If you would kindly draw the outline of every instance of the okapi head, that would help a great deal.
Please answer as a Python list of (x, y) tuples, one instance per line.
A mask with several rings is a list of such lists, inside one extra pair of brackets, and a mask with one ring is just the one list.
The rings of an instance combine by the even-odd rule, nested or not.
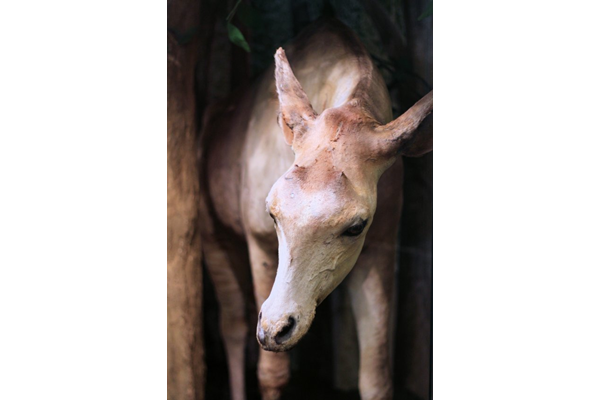
[(295, 153), (294, 165), (275, 182), (267, 198), (267, 210), (274, 220), (279, 243), (279, 263), (275, 281), (271, 293), (262, 306), (257, 327), (257, 337), (264, 350), (285, 351), (293, 347), (307, 332), (313, 320), (316, 308), (341, 282), (354, 266), (361, 251), (376, 209), (378, 180), (384, 171), (391, 166), (400, 154), (416, 156), (432, 150), (432, 137), (422, 138), (417, 134), (419, 125), (432, 111), (432, 91), (400, 117), (385, 125), (379, 124), (362, 106), (361, 97), (356, 97), (339, 107), (326, 109), (319, 116), (313, 109), (304, 91), (293, 73), (282, 48), (276, 52), (276, 84), (280, 105), (279, 123), (287, 141)]

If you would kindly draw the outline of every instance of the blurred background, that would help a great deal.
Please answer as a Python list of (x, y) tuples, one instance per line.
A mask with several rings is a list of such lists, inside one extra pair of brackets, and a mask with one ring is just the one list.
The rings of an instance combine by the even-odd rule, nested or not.
[[(229, 399), (228, 375), (224, 350), (218, 329), (218, 304), (208, 275), (198, 268), (201, 263), (199, 238), (191, 235), (196, 214), (193, 206), (197, 192), (197, 166), (193, 160), (198, 131), (206, 106), (242, 89), (273, 63), (273, 54), (312, 22), (323, 16), (334, 16), (351, 28), (360, 38), (382, 73), (391, 95), (395, 118), (433, 88), (432, 29), (432, 2), (428, 0), (250, 0), (168, 0), (168, 360), (168, 397), (174, 399)], [(404, 205), (398, 240), (396, 327), (394, 338), (394, 399), (429, 399), (431, 390), (432, 264), (432, 214), (433, 152), (419, 158), (405, 158)], [(321, 305), (309, 333), (291, 352), (291, 381), (283, 395), (283, 399), (359, 399), (357, 386), (358, 354), (352, 317), (346, 305), (345, 294), (336, 289)], [(256, 375), (258, 346), (254, 337), (254, 330), (251, 325), (246, 352), (247, 399), (260, 399)]]

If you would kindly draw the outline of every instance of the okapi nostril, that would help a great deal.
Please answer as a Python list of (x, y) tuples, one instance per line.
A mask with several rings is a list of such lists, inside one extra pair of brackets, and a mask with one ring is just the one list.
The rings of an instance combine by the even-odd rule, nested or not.
[(296, 322), (294, 318), (290, 316), (288, 320), (288, 322), (279, 332), (275, 337), (275, 343), (280, 344), (287, 340), (290, 337), (293, 330)]
[(261, 321), (262, 317), (262, 310), (259, 314), (258, 319), (259, 323)]
[(265, 335), (264, 331), (260, 325), (259, 326), (257, 332), (257, 338), (260, 344), (264, 346), (265, 344)]

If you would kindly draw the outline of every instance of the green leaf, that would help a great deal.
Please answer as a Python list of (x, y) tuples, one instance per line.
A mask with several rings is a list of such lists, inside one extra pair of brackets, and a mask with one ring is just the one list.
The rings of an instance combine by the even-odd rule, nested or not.
[(430, 1), (424, 12), (419, 16), (417, 20), (420, 21), (427, 17), (432, 16), (433, 12), (433, 3), (434, 2)]
[(249, 53), (250, 52), (250, 48), (242, 33), (239, 29), (229, 22), (228, 21), (227, 27), (229, 38), (231, 42), (240, 47)]

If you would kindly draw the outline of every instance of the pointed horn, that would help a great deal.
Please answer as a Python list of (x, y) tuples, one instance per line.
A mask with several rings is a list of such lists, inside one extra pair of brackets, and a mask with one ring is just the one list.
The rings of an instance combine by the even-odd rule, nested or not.
[(431, 91), (397, 119), (383, 126), (376, 128), (377, 132), (383, 135), (382, 149), (384, 153), (399, 154), (407, 156), (420, 156), (432, 150), (433, 146), (433, 123), (432, 119), (433, 105), (433, 91)]
[(275, 69), (276, 86), (280, 105), (280, 112), (278, 121), (285, 134), (287, 143), (291, 145), (295, 134), (300, 135), (305, 132), (307, 128), (307, 124), (315, 119), (317, 114), (312, 107), (305, 92), (296, 78), (290, 66), (283, 49), (279, 48), (275, 55), (275, 60), (276, 64)]

